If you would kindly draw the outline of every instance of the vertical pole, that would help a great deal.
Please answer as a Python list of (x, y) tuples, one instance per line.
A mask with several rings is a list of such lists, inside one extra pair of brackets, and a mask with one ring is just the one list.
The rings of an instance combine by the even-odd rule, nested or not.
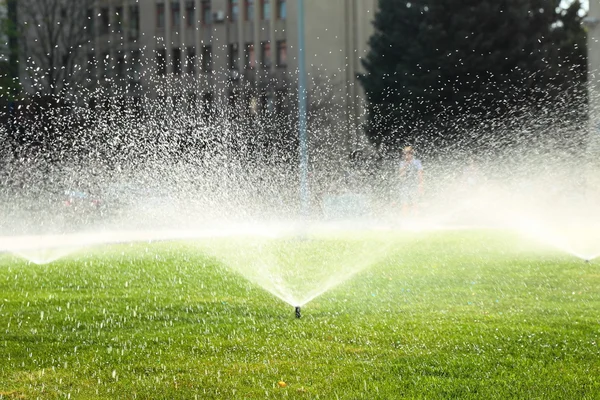
[(304, 0), (298, 0), (298, 68), (298, 79), (299, 123), (299, 140), (300, 162), (300, 180), (301, 202), (301, 210), (303, 216), (308, 216), (309, 208), (308, 177), (308, 166), (307, 129), (307, 100), (306, 87), (305, 54), (304, 14)]

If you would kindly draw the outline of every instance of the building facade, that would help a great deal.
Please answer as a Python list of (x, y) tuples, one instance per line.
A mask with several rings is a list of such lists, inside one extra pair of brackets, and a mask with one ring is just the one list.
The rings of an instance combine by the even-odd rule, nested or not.
[[(298, 18), (300, 11), (296, 0), (93, 0), (93, 7), (88, 12), (88, 20), (93, 36), (87, 49), (90, 69), (95, 76), (126, 73), (132, 81), (132, 92), (152, 92), (154, 81), (148, 71), (153, 70), (158, 77), (174, 78), (191, 83), (185, 87), (195, 95), (218, 101), (232, 95), (228, 87), (238, 82), (295, 82), (298, 69)], [(360, 58), (366, 54), (374, 16), (376, 0), (305, 0), (305, 67), (313, 84), (326, 80), (337, 87), (336, 97), (348, 124), (357, 124), (362, 114), (362, 92), (355, 76), (361, 71)], [(266, 86), (266, 104), (275, 88)]]

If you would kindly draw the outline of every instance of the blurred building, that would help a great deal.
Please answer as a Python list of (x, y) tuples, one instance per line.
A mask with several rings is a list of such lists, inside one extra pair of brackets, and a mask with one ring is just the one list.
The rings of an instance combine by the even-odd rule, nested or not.
[[(93, 8), (88, 13), (91, 28), (94, 33), (92, 42), (88, 49), (88, 59), (99, 67), (94, 73), (99, 77), (109, 74), (126, 74), (131, 78), (134, 92), (153, 91), (148, 69), (152, 69), (160, 76), (191, 81), (189, 96), (199, 96), (208, 101), (218, 101), (220, 96), (235, 97), (232, 93), (235, 82), (266, 83), (260, 98), (252, 103), (252, 107), (269, 107), (275, 94), (277, 82), (295, 83), (298, 66), (298, 9), (296, 0), (176, 0), (172, 1), (148, 0), (95, 0)], [(339, 88), (336, 97), (343, 103), (344, 113), (350, 123), (360, 115), (362, 94), (356, 76), (361, 70), (360, 58), (367, 50), (376, 0), (305, 0), (305, 40), (306, 70), (318, 85), (319, 79)]]
[[(23, 32), (19, 46), (21, 84), (26, 91), (54, 95), (64, 91), (80, 93), (82, 87), (105, 86), (118, 89), (109, 91), (120, 98), (137, 100), (149, 95), (172, 100), (165, 103), (184, 106), (202, 103), (205, 110), (220, 109), (224, 104), (256, 114), (267, 108), (275, 116), (284, 102), (281, 112), (296, 106), (298, 59), (298, 1), (293, 0), (1, 0), (18, 3), (19, 26)], [(342, 154), (349, 154), (353, 146), (363, 138), (358, 127), (362, 121), (364, 96), (356, 75), (361, 72), (361, 59), (367, 52), (377, 0), (305, 0), (304, 14), (305, 28), (305, 66), (308, 76), (309, 111), (312, 104), (331, 103), (331, 112), (323, 110), (337, 132), (337, 137), (319, 137), (320, 141), (334, 143)], [(326, 96), (325, 102), (319, 102), (318, 96)], [(89, 104), (98, 105), (95, 97)], [(253, 97), (248, 98), (248, 87)]]

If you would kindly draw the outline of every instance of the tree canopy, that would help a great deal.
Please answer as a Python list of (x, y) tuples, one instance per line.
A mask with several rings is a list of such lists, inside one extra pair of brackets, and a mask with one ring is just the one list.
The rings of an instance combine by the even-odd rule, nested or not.
[(581, 4), (577, 0), (567, 9), (561, 9), (559, 0), (379, 0), (379, 10), (374, 19), (375, 31), (370, 40), (370, 50), (363, 63), (366, 72), (358, 77), (368, 97), (368, 137), (376, 144), (388, 143), (401, 145), (417, 141), (438, 142), (445, 140), (456, 140), (456, 137), (435, 137), (443, 134), (425, 130), (424, 126), (440, 125), (459, 118), (465, 121), (499, 117), (509, 112), (514, 106), (537, 102), (581, 84), (586, 79), (586, 54), (585, 33), (581, 24)]
[(18, 90), (18, 63), (17, 28), (15, 23), (16, 17), (16, 5), (15, 0), (0, 1), (0, 6), (4, 7), (6, 12), (0, 15), (0, 98), (6, 100), (14, 98)]

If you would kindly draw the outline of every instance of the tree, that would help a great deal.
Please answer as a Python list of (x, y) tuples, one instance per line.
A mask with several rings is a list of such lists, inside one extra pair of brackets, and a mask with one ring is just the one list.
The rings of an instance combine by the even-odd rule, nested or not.
[(82, 47), (87, 44), (92, 36), (90, 28), (92, 15), (88, 14), (93, 5), (93, 0), (19, 0), (20, 26), (20, 32), (22, 53), (27, 57), (26, 63), (36, 89), (40, 90), (49, 95), (56, 95), (71, 84), (77, 82), (77, 76), (80, 71), (79, 65)]
[(565, 8), (558, 8), (555, 16), (556, 18), (551, 30), (551, 39), (548, 44), (550, 48), (552, 59), (557, 60), (559, 73), (556, 76), (556, 80), (561, 86), (574, 87), (585, 85), (587, 78), (587, 38), (583, 23), (585, 15), (581, 0), (575, 0)]
[[(574, 43), (581, 41), (583, 31), (577, 21), (580, 5), (577, 1), (566, 11), (559, 8), (561, 0), (410, 0), (379, 0), (379, 10), (374, 21), (375, 32), (370, 40), (370, 51), (363, 62), (366, 73), (358, 77), (368, 97), (368, 138), (377, 145), (385, 144), (400, 145), (422, 141), (442, 146), (460, 139), (455, 129), (449, 134), (450, 127), (460, 118), (462, 127), (483, 119), (499, 118), (526, 103), (535, 103), (548, 97), (548, 88), (568, 84), (573, 76), (580, 81), (585, 79), (583, 53), (574, 51)], [(565, 77), (565, 69), (571, 74)]]
[(0, 15), (0, 98), (8, 100), (13, 100), (18, 91), (18, 53), (16, 23), (16, 1), (12, 0), (0, 1), (0, 9), (4, 8), (6, 11), (5, 15)]

